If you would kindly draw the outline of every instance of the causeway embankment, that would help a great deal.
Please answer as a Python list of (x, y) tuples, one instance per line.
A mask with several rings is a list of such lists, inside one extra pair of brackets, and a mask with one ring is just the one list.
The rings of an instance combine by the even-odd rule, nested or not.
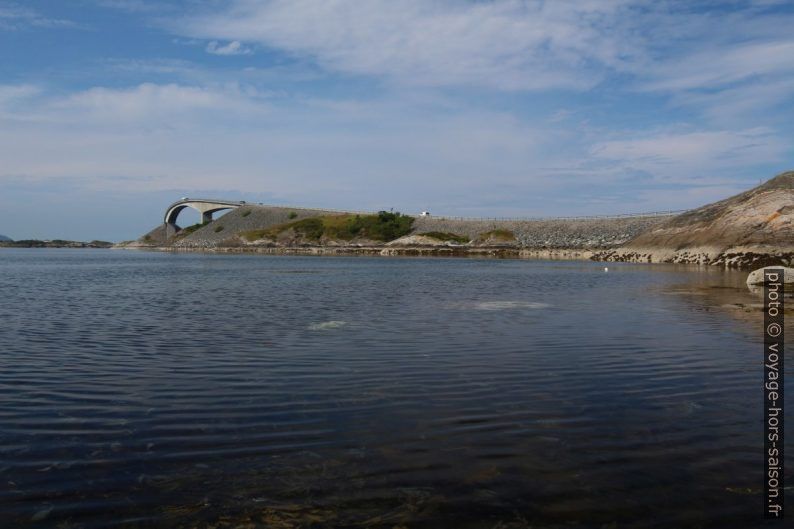
[(163, 224), (135, 241), (123, 243), (118, 247), (167, 250), (276, 253), (280, 254), (454, 255), (518, 257), (545, 259), (587, 259), (605, 261), (692, 263), (741, 268), (775, 265), (791, 266), (794, 261), (794, 172), (785, 172), (748, 191), (721, 201), (678, 214), (663, 213), (606, 217), (530, 219), (473, 219), (341, 211), (256, 204), (244, 204), (210, 222), (181, 229), (171, 235)]

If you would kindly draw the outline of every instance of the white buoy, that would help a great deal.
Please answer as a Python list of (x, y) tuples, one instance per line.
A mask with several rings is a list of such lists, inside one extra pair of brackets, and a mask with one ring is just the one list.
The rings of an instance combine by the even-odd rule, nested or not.
[(608, 272), (608, 267), (604, 267), (604, 272)]

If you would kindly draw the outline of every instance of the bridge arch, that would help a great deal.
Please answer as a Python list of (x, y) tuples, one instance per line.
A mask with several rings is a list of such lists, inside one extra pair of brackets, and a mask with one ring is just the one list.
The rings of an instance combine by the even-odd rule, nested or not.
[(164, 216), (164, 222), (167, 236), (172, 236), (179, 230), (176, 222), (180, 212), (187, 208), (191, 208), (197, 211), (201, 214), (201, 223), (211, 222), (213, 213), (228, 209), (234, 209), (245, 205), (246, 201), (231, 201), (210, 199), (190, 198), (184, 198), (168, 206)]

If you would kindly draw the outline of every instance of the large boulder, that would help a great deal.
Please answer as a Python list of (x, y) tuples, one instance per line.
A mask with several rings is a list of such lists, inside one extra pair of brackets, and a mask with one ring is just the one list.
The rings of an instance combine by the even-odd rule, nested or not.
[(748, 285), (764, 285), (764, 270), (769, 269), (783, 269), (784, 273), (783, 282), (786, 284), (794, 284), (794, 268), (779, 266), (768, 266), (753, 271), (748, 275), (747, 282)]

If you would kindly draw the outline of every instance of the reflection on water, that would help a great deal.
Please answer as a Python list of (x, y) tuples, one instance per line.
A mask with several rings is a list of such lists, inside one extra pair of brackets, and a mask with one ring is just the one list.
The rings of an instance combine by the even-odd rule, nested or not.
[(0, 515), (3, 527), (428, 527), (752, 527), (761, 526), (760, 345), (755, 304), (761, 301), (743, 288), (743, 274), (696, 268), (611, 263), (608, 275), (598, 263), (503, 260), (339, 258), (185, 255), (99, 251), (4, 250), (0, 255)]
[(525, 301), (484, 301), (475, 303), (474, 307), (481, 310), (500, 310), (525, 308), (530, 309), (540, 309), (549, 307), (549, 304), (545, 303)]
[(321, 330), (326, 330), (337, 329), (348, 325), (348, 322), (335, 320), (328, 321), (319, 323), (314, 323), (308, 326), (308, 329), (316, 331)]

